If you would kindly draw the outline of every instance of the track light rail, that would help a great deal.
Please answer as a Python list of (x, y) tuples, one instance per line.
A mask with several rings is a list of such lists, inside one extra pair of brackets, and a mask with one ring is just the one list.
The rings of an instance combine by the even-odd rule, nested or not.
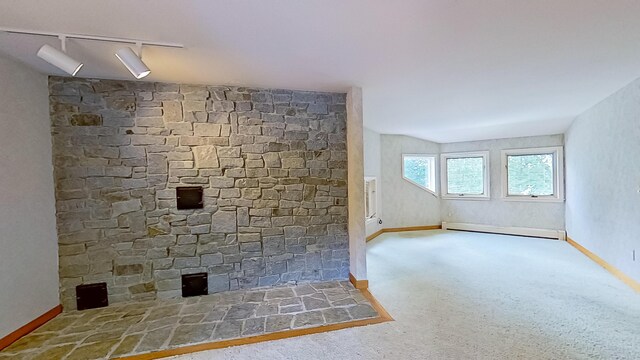
[(80, 34), (74, 34), (39, 31), (11, 28), (0, 27), (0, 32), (19, 34), (46, 36), (56, 37), (62, 39), (64, 38), (69, 39), (78, 39), (85, 40), (109, 42), (124, 43), (138, 45), (174, 48), (184, 48), (184, 44), (165, 42), (149, 41), (145, 40), (125, 38), (111, 37), (100, 36)]

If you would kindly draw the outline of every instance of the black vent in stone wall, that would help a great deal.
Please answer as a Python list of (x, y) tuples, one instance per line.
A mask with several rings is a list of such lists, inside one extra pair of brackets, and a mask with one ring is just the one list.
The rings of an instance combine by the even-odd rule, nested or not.
[(202, 187), (196, 187), (180, 187), (176, 188), (177, 205), (177, 209), (196, 209), (203, 208), (203, 191)]
[(76, 287), (76, 291), (77, 309), (80, 310), (90, 309), (104, 307), (108, 306), (108, 299), (107, 286), (104, 282), (102, 283), (79, 285)]
[(182, 275), (182, 296), (184, 297), (199, 296), (208, 294), (208, 280), (207, 273), (197, 273), (193, 274)]

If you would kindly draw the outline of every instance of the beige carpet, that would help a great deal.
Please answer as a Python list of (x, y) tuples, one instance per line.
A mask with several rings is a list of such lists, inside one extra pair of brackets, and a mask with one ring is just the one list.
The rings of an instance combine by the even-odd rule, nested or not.
[(446, 231), (425, 231), (385, 234), (370, 242), (368, 248), (368, 265), (371, 291), (396, 320), (388, 323), (257, 344), (191, 354), (176, 359), (472, 359), (640, 359), (640, 296), (565, 242), (530, 238)]

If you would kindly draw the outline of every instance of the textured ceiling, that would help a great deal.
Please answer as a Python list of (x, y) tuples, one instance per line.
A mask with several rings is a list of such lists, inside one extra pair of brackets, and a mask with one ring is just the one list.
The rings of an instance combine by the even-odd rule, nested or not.
[[(405, 134), (441, 142), (562, 133), (574, 117), (640, 75), (640, 1), (560, 0), (517, 1), (438, 0), (404, 1), (372, 0), (239, 0), (235, 1), (115, 0), (106, 1), (90, 0), (3, 0), (0, 4), (0, 26), (183, 43), (186, 49), (145, 48), (143, 58), (153, 72), (146, 80), (215, 84), (224, 84), (318, 90), (345, 90), (352, 85), (363, 87), (365, 126), (382, 133)], [(86, 63), (78, 76), (121, 79), (133, 79), (112, 54), (118, 45), (70, 39), (68, 53)], [(55, 39), (23, 35), (0, 34), (0, 51), (18, 59), (45, 73), (60, 74), (57, 70), (34, 55), (43, 42), (58, 46)]]

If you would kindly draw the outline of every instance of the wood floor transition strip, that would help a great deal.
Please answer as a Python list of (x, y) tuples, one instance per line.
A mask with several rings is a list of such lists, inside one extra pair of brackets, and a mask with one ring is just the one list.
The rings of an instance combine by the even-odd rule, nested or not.
[(0, 339), (0, 350), (4, 349), (21, 338), (38, 328), (55, 317), (62, 312), (62, 305), (58, 305), (40, 316), (6, 336)]
[(288, 330), (284, 331), (243, 338), (192, 345), (143, 354), (121, 357), (116, 359), (123, 360), (149, 360), (204, 351), (244, 345), (314, 334), (370, 325), (393, 321), (392, 317), (367, 289), (360, 290), (378, 313), (379, 317), (321, 326), (308, 328)]
[(616, 277), (629, 286), (637, 292), (640, 292), (640, 283), (636, 281), (624, 273), (584, 247), (571, 238), (567, 236), (566, 241), (573, 246), (592, 260), (604, 268)]

